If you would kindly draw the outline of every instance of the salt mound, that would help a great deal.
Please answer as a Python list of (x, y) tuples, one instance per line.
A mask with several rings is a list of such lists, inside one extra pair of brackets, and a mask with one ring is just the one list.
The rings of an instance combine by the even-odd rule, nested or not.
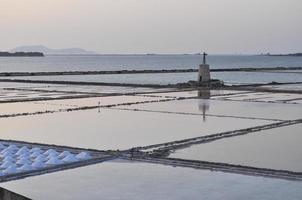
[(31, 149), (30, 148), (30, 153), (39, 152), (37, 153), (41, 153), (44, 151), (40, 149), (41, 148), (35, 147)]
[(8, 148), (3, 149), (0, 153), (3, 154), (7, 152), (12, 152), (13, 154), (14, 150), (7, 147)]
[(8, 174), (16, 173), (17, 171), (17, 169), (15, 165), (12, 165), (7, 168), (8, 169), (3, 170), (3, 173)]
[(6, 151), (5, 153), (1, 154), (0, 153), (0, 157), (4, 157), (3, 158), (8, 156), (12, 156), (15, 154), (11, 151)]
[(19, 149), (16, 145), (12, 144), (8, 146), (7, 149), (14, 150), (18, 150)]
[(77, 153), (76, 158), (77, 158), (81, 160), (88, 159), (89, 159), (92, 157), (88, 154), (90, 153), (85, 152), (82, 152), (78, 154)]
[(45, 167), (45, 163), (41, 161), (36, 161), (32, 163), (32, 167), (37, 168), (41, 168)]
[(6, 156), (5, 158), (4, 156), (3, 162), (10, 161), (10, 162), (14, 162), (16, 160), (11, 156)]
[(0, 152), (2, 154), (8, 151), (10, 151), (10, 150), (6, 148), (4, 149)]
[(21, 153), (17, 154), (17, 153), (15, 154), (19, 157), (26, 157), (24, 156), (29, 157), (30, 157), (30, 155), (29, 151), (25, 152), (27, 151)]
[(10, 161), (6, 161), (3, 163), (2, 164), (0, 167), (3, 168), (8, 168), (10, 166), (15, 166), (15, 163), (14, 163)]
[(19, 149), (22, 150), (29, 151), (29, 148), (26, 146), (24, 146)]
[(22, 159), (23, 158), (30, 159), (30, 155), (28, 154), (23, 154), (17, 157), (19, 158), (16, 159)]
[(47, 160), (47, 159), (42, 153), (41, 155), (35, 158), (34, 161), (37, 162), (38, 161), (43, 162)]
[(45, 158), (48, 160), (54, 158), (58, 158), (58, 155), (54, 154), (50, 154)]
[(30, 157), (36, 158), (37, 157), (41, 155), (42, 155), (39, 151), (35, 151), (36, 152), (32, 152), (30, 155)]
[(44, 154), (45, 155), (51, 155), (49, 154), (54, 155), (58, 155), (58, 152), (52, 149), (47, 150)]
[(63, 151), (59, 156), (59, 157), (64, 158), (68, 156), (69, 155), (74, 155), (72, 154), (68, 151)]
[(46, 163), (46, 164), (51, 165), (58, 165), (63, 163), (63, 161), (62, 161), (56, 157), (51, 157)]
[(31, 160), (30, 160), (26, 158), (22, 158), (18, 160), (17, 160), (16, 164), (21, 164), (22, 165), (31, 163)]
[(25, 154), (25, 153), (29, 154), (29, 149), (25, 146), (21, 148), (17, 151), (16, 155), (18, 155)]
[(0, 143), (0, 149), (5, 149), (6, 147), (7, 146), (3, 145), (3, 143)]
[(23, 172), (21, 171), (26, 171), (33, 170), (33, 167), (27, 163), (26, 163), (21, 167), (16, 170)]
[(68, 162), (74, 162), (78, 161), (78, 158), (77, 158), (72, 154), (68, 155), (61, 161)]

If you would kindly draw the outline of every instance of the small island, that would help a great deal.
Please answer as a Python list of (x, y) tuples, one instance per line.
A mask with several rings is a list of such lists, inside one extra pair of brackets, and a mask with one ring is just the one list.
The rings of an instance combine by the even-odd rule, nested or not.
[(15, 53), (7, 52), (0, 52), (0, 57), (44, 57), (44, 54), (40, 52), (13, 52)]

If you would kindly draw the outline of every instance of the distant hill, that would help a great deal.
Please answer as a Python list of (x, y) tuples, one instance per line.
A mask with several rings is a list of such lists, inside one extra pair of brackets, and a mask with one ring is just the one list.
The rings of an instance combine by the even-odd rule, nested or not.
[(90, 51), (84, 50), (86, 49), (76, 48), (56, 49), (52, 49), (42, 45), (34, 45), (32, 46), (20, 46), (9, 51), (12, 52), (41, 52), (45, 54), (59, 55), (74, 54), (96, 54), (96, 52)]

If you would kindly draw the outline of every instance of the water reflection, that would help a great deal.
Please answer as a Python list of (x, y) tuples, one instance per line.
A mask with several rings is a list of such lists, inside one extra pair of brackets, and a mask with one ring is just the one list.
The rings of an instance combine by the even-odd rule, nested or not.
[(202, 110), (203, 116), (203, 120), (205, 123), (206, 119), (206, 113), (209, 109), (210, 105), (209, 98), (210, 100), (210, 90), (199, 90), (198, 93), (198, 99), (199, 97), (198, 103), (198, 107), (201, 112)]
[(221, 140), (217, 140), (213, 142), (207, 143), (200, 145), (194, 145), (188, 148), (177, 151), (171, 157), (175, 158), (199, 160), (214, 162), (228, 163), (230, 164), (250, 166), (254, 167), (267, 168), (279, 170), (288, 170), (298, 172), (302, 172), (302, 165), (301, 154), (302, 156), (301, 142), (302, 138), (301, 133), (302, 125), (299, 124), (260, 131), (253, 134), (249, 134), (242, 136), (226, 138)]

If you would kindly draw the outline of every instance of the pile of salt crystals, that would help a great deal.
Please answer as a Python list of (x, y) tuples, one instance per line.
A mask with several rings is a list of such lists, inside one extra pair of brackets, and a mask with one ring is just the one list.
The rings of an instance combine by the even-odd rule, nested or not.
[(32, 147), (31, 145), (11, 143), (12, 144), (0, 142), (0, 176), (22, 172), (42, 169), (46, 167), (59, 165), (81, 161), (86, 160), (91, 158), (91, 155), (87, 152), (84, 151), (79, 153), (73, 153), (69, 151), (57, 151), (51, 148), (47, 149), (38, 147)]

